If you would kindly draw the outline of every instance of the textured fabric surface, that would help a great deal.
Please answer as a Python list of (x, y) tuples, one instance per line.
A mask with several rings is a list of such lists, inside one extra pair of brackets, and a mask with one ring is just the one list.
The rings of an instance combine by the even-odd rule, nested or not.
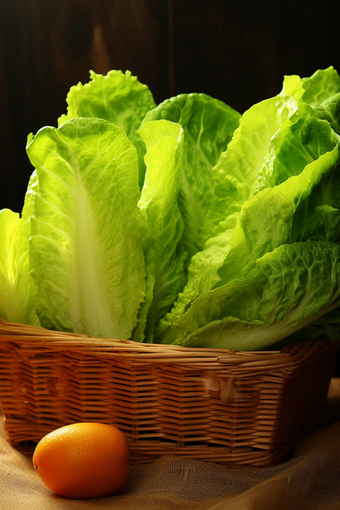
[(318, 425), (318, 429), (300, 442), (288, 460), (272, 468), (246, 469), (232, 470), (216, 464), (189, 460), (173, 456), (165, 456), (150, 464), (133, 466), (127, 483), (119, 493), (111, 497), (91, 500), (72, 500), (58, 497), (45, 487), (34, 470), (30, 456), (22, 455), (10, 446), (2, 430), (0, 437), (0, 510), (32, 509), (57, 510), (83, 510), (101, 509), (130, 510), (140, 508), (147, 510), (281, 510), (340, 510), (340, 390), (338, 381), (331, 387), (327, 409)]

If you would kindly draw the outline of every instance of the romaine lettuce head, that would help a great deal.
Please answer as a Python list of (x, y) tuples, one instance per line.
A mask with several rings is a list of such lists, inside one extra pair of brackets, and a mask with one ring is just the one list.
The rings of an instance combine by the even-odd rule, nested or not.
[[(271, 143), (272, 139), (287, 120), (294, 115), (298, 108), (298, 103), (292, 96), (278, 96), (261, 102), (251, 107), (242, 117), (232, 139), (212, 170), (214, 179), (214, 188), (210, 200), (210, 204), (203, 223), (200, 228), (197, 238), (203, 248), (191, 257), (188, 269), (188, 282), (176, 301), (172, 310), (160, 321), (160, 332), (164, 331), (172, 322), (177, 320), (188, 308), (193, 300), (202, 293), (213, 288), (221, 279), (220, 273), (230, 252), (232, 257), (242, 268), (245, 262), (244, 239), (239, 248), (237, 247), (244, 235), (236, 230), (243, 205), (251, 200), (254, 195), (264, 161), (268, 154), (272, 154)], [(233, 268), (229, 278), (233, 278)]]
[(306, 236), (306, 229), (311, 227), (309, 219), (318, 212), (317, 207), (327, 205), (337, 209), (339, 205), (339, 166), (340, 162), (339, 147), (339, 137), (332, 129), (327, 121), (319, 119), (311, 107), (300, 101), (295, 112), (284, 120), (279, 129), (268, 142), (268, 149), (258, 173), (257, 188), (253, 186), (254, 192), (253, 198), (244, 201), (233, 228), (228, 228), (222, 233), (207, 242), (204, 250), (192, 257), (188, 270), (188, 283), (176, 301), (171, 311), (160, 322), (160, 341), (167, 342), (174, 338), (178, 322), (196, 313), (196, 300), (205, 296), (207, 307), (210, 300), (209, 291), (246, 277), (260, 258), (284, 244), (296, 242), (301, 236)]
[(0, 210), (0, 315), (8, 320), (101, 337), (192, 346), (217, 347), (249, 350), (275, 348), (302, 338), (325, 334), (334, 339), (340, 339), (340, 79), (332, 66), (307, 77), (285, 76), (281, 93), (254, 105), (242, 115), (224, 103), (204, 94), (181, 94), (156, 106), (149, 89), (128, 72), (111, 71), (105, 76), (91, 72), (89, 84), (72, 86), (67, 97), (67, 115), (60, 116), (58, 128), (46, 127), (28, 138), (27, 152), (34, 169), (29, 183), (21, 216), (8, 210)]

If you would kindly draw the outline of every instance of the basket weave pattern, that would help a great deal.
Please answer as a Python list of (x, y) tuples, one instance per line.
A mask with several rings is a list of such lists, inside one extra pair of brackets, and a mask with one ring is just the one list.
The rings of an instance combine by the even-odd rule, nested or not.
[(325, 403), (330, 380), (333, 372), (338, 344), (322, 339), (305, 341), (280, 351), (235, 351), (137, 343), (125, 340), (106, 340), (9, 323), (0, 319), (0, 400), (5, 416), (5, 427), (12, 445), (28, 454), (42, 437), (55, 428), (77, 421), (96, 421), (117, 425), (129, 439), (132, 463), (149, 462), (165, 454), (180, 455), (194, 459), (213, 461), (232, 467), (273, 465), (288, 452), (305, 429), (319, 414)]

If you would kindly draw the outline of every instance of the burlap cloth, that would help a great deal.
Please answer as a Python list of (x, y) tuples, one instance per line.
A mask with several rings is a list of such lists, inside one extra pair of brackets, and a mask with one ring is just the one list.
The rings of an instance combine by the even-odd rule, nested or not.
[(133, 466), (127, 483), (119, 493), (112, 497), (89, 500), (76, 500), (66, 499), (56, 496), (43, 485), (33, 468), (30, 456), (22, 455), (10, 446), (2, 430), (0, 437), (0, 510), (30, 509), (35, 510), (90, 510), (98, 508), (121, 510), (139, 509), (154, 510), (256, 510), (340, 510), (340, 385), (338, 379), (332, 379), (327, 408), (319, 423), (316, 431), (301, 440), (288, 460), (274, 467), (253, 469), (231, 469), (212, 463), (189, 460), (173, 456), (166, 456), (150, 464)]

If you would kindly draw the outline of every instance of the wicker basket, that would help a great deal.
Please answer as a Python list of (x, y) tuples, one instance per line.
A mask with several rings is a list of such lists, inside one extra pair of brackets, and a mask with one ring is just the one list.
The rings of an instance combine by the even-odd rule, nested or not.
[(122, 340), (107, 340), (9, 323), (0, 319), (0, 399), (5, 417), (5, 428), (12, 444), (21, 452), (30, 453), (38, 441), (50, 431), (63, 425), (79, 421), (97, 421), (117, 425), (129, 439), (132, 463), (150, 462), (165, 454), (184, 456), (188, 458), (216, 462), (232, 467), (273, 465), (284, 457), (323, 409), (331, 377), (333, 373), (338, 344), (323, 338), (311, 341), (303, 341), (297, 345), (278, 351), (257, 351), (253, 352), (195, 348), (138, 343)]

